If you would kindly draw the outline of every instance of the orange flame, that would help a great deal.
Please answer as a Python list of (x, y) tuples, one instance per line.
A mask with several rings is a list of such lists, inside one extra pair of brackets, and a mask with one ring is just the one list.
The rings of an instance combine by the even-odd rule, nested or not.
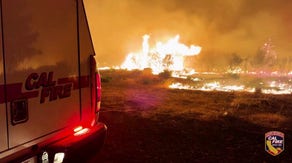
[(182, 71), (184, 68), (184, 56), (192, 56), (197, 55), (201, 52), (201, 47), (199, 46), (192, 45), (189, 47), (179, 42), (179, 34), (165, 43), (157, 42), (155, 48), (150, 48), (148, 41), (150, 37), (149, 35), (144, 35), (142, 45), (142, 52), (136, 53), (129, 53), (121, 67), (123, 69), (131, 70), (136, 69), (141, 70), (147, 68), (151, 68), (154, 75), (164, 71), (164, 70), (175, 71)]

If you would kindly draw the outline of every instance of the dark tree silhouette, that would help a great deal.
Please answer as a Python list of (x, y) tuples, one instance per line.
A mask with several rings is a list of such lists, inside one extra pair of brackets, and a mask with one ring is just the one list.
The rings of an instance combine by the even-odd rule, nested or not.
[(233, 52), (229, 60), (229, 65), (230, 69), (234, 69), (241, 65), (241, 64), (243, 61), (243, 60), (238, 54), (234, 53)]
[(274, 44), (273, 46), (272, 42), (270, 38), (257, 52), (255, 56), (254, 55), (253, 63), (255, 66), (263, 68), (269, 68), (275, 66), (275, 65), (277, 61), (277, 54), (275, 50), (274, 49)]

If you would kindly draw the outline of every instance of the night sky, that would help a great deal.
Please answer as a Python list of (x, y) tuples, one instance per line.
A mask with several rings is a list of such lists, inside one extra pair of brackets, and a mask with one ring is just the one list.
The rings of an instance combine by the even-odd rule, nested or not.
[(143, 34), (150, 34), (150, 45), (158, 41), (164, 41), (180, 33), (182, 43), (189, 45), (194, 44), (202, 47), (201, 57), (205, 58), (205, 62), (215, 60), (219, 62), (230, 54), (235, 53), (244, 58), (252, 57), (267, 40), (271, 39), (273, 44), (279, 58), (284, 58), (288, 56), (292, 56), (292, 20), (292, 1), (282, 0), (235, 0), (137, 0), (85, 0), (86, 6), (88, 10), (89, 19), (96, 52), (101, 66), (107, 66), (120, 65), (123, 61), (128, 53), (138, 51), (141, 49)]

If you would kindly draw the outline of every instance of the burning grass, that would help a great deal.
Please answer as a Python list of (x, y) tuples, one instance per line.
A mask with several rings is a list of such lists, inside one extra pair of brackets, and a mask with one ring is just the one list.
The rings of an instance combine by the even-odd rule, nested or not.
[[(168, 88), (169, 83), (182, 79), (172, 78), (166, 75), (154, 76), (148, 71), (134, 71), (110, 70), (101, 72), (102, 78), (107, 80), (103, 84), (103, 91), (102, 107), (103, 111), (100, 115), (100, 119), (108, 125), (108, 137), (103, 150), (92, 162), (98, 161), (107, 162), (198, 162), (210, 161), (257, 162), (278, 161), (291, 162), (292, 150), (291, 146), (292, 134), (292, 106), (291, 95), (269, 95), (258, 92), (253, 93), (243, 92), (197, 91), (173, 89)], [(278, 130), (284, 132), (286, 136), (285, 152), (276, 157), (271, 156), (264, 151), (264, 133), (272, 130)]]

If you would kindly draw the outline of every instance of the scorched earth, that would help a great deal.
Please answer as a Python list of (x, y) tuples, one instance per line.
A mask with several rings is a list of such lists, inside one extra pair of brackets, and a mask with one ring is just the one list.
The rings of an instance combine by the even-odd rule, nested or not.
[[(100, 120), (108, 125), (108, 132), (107, 139), (103, 148), (90, 162), (202, 162), (214, 162), (219, 161), (228, 162), (292, 162), (292, 107), (291, 94), (287, 95), (281, 95), (263, 94), (259, 92), (230, 92), (210, 91), (206, 92), (200, 91), (169, 89), (168, 85), (178, 80), (167, 75), (152, 75), (151, 71), (146, 70), (140, 71), (106, 70), (101, 72), (102, 78), (102, 111), (100, 114)], [(265, 151), (265, 144), (264, 137), (266, 132), (275, 130), (285, 133), (285, 149), (279, 156), (272, 156)]]

